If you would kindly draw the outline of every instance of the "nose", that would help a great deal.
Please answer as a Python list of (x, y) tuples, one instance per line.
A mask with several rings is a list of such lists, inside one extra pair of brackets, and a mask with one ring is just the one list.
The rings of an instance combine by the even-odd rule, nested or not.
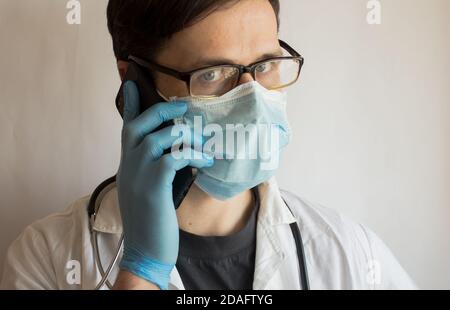
[(249, 82), (254, 81), (254, 80), (251, 74), (249, 73), (243, 73), (239, 81), (238, 85), (241, 85)]

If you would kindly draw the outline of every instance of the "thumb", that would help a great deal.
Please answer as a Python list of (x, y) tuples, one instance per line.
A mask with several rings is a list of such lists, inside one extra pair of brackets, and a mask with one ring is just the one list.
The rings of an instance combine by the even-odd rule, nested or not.
[(124, 83), (123, 88), (124, 103), (123, 114), (123, 118), (124, 124), (128, 123), (135, 119), (139, 115), (140, 109), (140, 105), (139, 92), (135, 82), (129, 80)]

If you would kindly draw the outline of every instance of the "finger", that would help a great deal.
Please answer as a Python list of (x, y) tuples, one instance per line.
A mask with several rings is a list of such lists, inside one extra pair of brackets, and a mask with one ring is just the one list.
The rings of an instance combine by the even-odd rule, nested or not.
[(199, 151), (202, 151), (202, 148), (205, 142), (204, 139), (203, 132), (200, 131), (200, 132), (193, 128), (185, 124), (179, 124), (171, 126), (171, 134), (174, 136), (178, 136), (183, 141), (178, 141), (178, 144), (181, 144), (181, 142), (185, 145), (189, 146)]
[(195, 149), (201, 152), (202, 148), (202, 136), (198, 134), (194, 133), (193, 129), (185, 125), (174, 125), (162, 129), (146, 136), (141, 144), (143, 154), (145, 154), (150, 157), (150, 160), (157, 160), (162, 156), (165, 150), (170, 148), (175, 149), (179, 149), (181, 145)]
[(127, 140), (127, 144), (131, 147), (136, 147), (141, 143), (145, 136), (149, 134), (156, 129), (163, 123), (182, 116), (186, 113), (187, 109), (186, 103), (180, 102), (164, 102), (155, 104), (138, 116), (125, 127), (125, 136)]
[(139, 93), (136, 84), (132, 81), (126, 81), (123, 86), (124, 107), (123, 108), (123, 117), (124, 125), (130, 122), (136, 118), (139, 114), (140, 106), (139, 97)]
[(173, 182), (176, 172), (188, 166), (199, 169), (203, 168), (210, 167), (214, 164), (214, 159), (208, 155), (194, 150), (190, 148), (186, 148), (182, 151), (185, 152), (186, 156), (178, 158), (171, 153), (165, 155), (160, 158), (161, 169), (162, 173), (161, 178), (163, 182)]
[(134, 122), (138, 124), (137, 126), (142, 126), (142, 130), (143, 129), (149, 132), (153, 131), (163, 123), (174, 119), (182, 116), (186, 113), (187, 109), (187, 104), (184, 102), (162, 102), (156, 104), (152, 106), (148, 109), (138, 116)]

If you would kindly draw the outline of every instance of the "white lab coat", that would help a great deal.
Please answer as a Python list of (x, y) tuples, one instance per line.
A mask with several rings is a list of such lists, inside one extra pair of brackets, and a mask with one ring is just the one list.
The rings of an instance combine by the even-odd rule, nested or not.
[[(357, 224), (329, 209), (312, 204), (288, 192), (279, 190), (274, 178), (259, 186), (261, 203), (257, 223), (257, 240), (253, 289), (300, 289), (299, 270), (295, 243), (289, 224), (296, 221), (301, 231), (311, 289), (415, 289), (414, 283), (396, 260), (390, 251), (375, 234), (362, 225)], [(0, 287), (6, 289), (93, 289), (101, 278), (95, 262), (90, 236), (86, 207), (90, 197), (84, 197), (75, 202), (67, 210), (47, 217), (32, 224), (12, 243), (7, 254), (2, 281)], [(101, 257), (105, 270), (113, 256), (122, 230), (116, 188), (113, 184), (102, 192), (101, 206), (93, 229), (99, 232), (99, 239)], [(169, 289), (184, 289), (179, 273), (174, 267), (170, 281)], [(110, 278), (112, 284), (118, 272), (117, 265)], [(284, 198), (295, 217), (291, 213), (282, 199)]]

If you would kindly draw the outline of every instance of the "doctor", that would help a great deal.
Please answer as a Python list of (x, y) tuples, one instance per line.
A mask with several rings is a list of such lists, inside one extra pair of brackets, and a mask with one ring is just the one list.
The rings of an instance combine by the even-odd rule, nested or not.
[[(278, 40), (279, 0), (143, 0), (139, 1), (109, 0), (108, 22), (121, 79), (126, 75), (129, 55), (147, 59), (158, 66), (152, 73), (156, 87), (163, 98), (179, 98), (170, 103), (160, 102), (139, 115), (139, 92), (136, 83), (126, 82), (124, 88), (124, 124), (122, 134), (122, 156), (116, 182), (104, 188), (97, 198), (98, 212), (91, 228), (98, 234), (100, 259), (105, 267), (113, 260), (120, 237), (124, 232), (124, 247), (108, 280), (114, 289), (302, 289), (295, 241), (289, 224), (295, 223), (300, 230), (311, 289), (411, 289), (415, 285), (381, 240), (367, 228), (353, 222), (331, 210), (310, 203), (288, 192), (280, 190), (273, 176), (276, 169), (259, 169), (259, 157), (253, 162), (221, 159), (210, 153), (199, 150), (192, 145), (185, 146), (197, 157), (176, 157), (169, 151), (176, 139), (171, 128), (156, 130), (165, 121), (175, 120), (185, 128), (192, 129), (194, 116), (198, 114), (211, 124), (251, 124), (268, 123), (276, 125), (279, 146), (270, 156), (278, 156), (288, 143), (291, 135), (285, 109), (286, 101), (284, 89), (296, 81), (301, 68), (300, 58), (293, 49)], [(84, 197), (74, 203), (66, 210), (38, 221), (28, 227), (10, 247), (7, 255), (1, 287), (9, 289), (93, 289), (102, 278), (93, 248), (87, 206), (90, 197)], [(177, 171), (186, 167), (196, 168), (196, 178), (179, 208), (175, 210), (172, 195), (172, 183)], [(194, 140), (206, 144), (205, 137), (194, 135)], [(172, 72), (190, 72), (187, 79)]]

